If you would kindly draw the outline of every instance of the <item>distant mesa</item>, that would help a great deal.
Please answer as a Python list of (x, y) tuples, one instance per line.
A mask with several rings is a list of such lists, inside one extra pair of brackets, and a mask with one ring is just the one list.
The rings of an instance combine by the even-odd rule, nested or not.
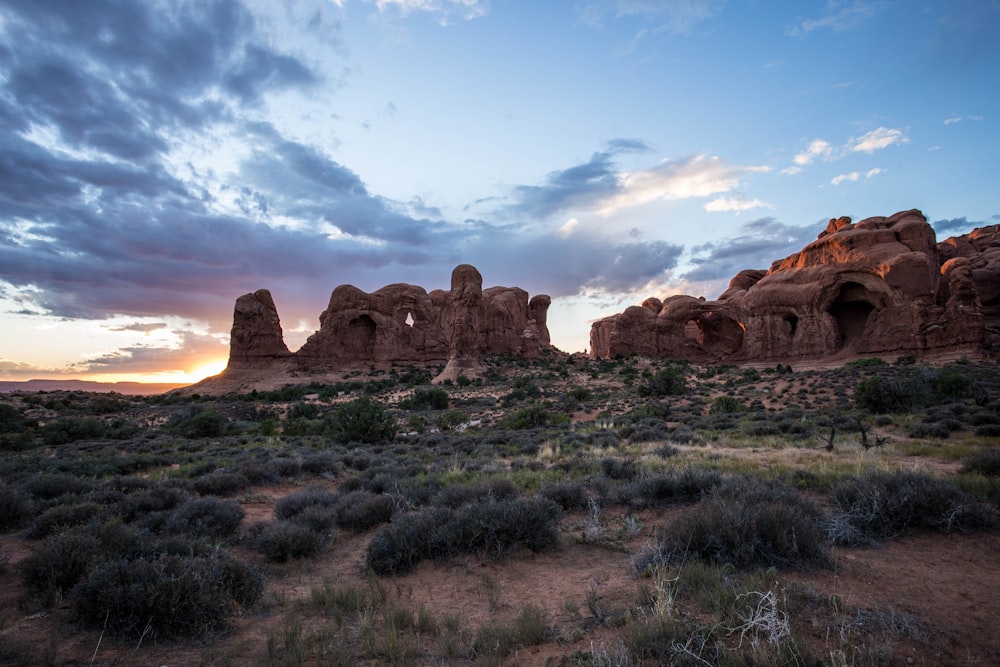
[(320, 316), (320, 327), (297, 352), (290, 352), (284, 342), (277, 309), (269, 292), (264, 289), (239, 297), (235, 305), (228, 366), (223, 376), (247, 371), (320, 373), (393, 363), (446, 364), (436, 380), (455, 379), (461, 374), (474, 375), (482, 370), (485, 355), (501, 355), (532, 359), (552, 350), (546, 319), (551, 299), (543, 294), (532, 298), (519, 287), (493, 287), (483, 290), (481, 273), (472, 265), (460, 265), (452, 272), (451, 289), (428, 291), (410, 284), (391, 284), (369, 294), (351, 285), (340, 285), (332, 293), (326, 309)]
[(934, 231), (919, 209), (853, 222), (847, 216), (832, 220), (816, 239), (799, 252), (772, 264), (769, 270), (744, 270), (732, 279), (728, 289), (713, 302), (684, 295), (649, 300), (592, 324), (591, 355), (597, 358), (633, 354), (706, 363), (733, 362), (842, 362), (864, 355), (911, 356), (921, 359), (958, 358), (980, 359), (1000, 352), (1000, 225), (981, 228), (966, 235), (937, 243)]

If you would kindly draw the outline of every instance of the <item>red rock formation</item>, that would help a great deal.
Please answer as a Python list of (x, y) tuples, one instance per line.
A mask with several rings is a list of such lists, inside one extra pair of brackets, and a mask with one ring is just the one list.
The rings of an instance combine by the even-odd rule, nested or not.
[(253, 369), (273, 367), (279, 362), (300, 371), (333, 371), (386, 363), (448, 363), (441, 379), (478, 371), (484, 355), (495, 354), (534, 358), (551, 347), (546, 322), (550, 298), (542, 294), (529, 301), (527, 292), (519, 288), (493, 287), (483, 291), (481, 274), (471, 265), (460, 265), (453, 271), (450, 291), (438, 290), (427, 293), (422, 287), (394, 283), (369, 294), (351, 285), (341, 285), (333, 291), (326, 309), (320, 316), (320, 327), (294, 355), (283, 344), (277, 311), (266, 289), (239, 298), (235, 309), (229, 368)]
[(284, 342), (280, 322), (274, 302), (268, 290), (262, 289), (256, 292), (239, 297), (235, 304), (230, 346), (230, 355), (228, 368), (267, 368), (276, 366), (287, 360), (291, 354)]
[(632, 353), (705, 362), (819, 360), (870, 354), (926, 356), (941, 352), (981, 355), (984, 350), (984, 303), (1000, 303), (1000, 233), (977, 231), (952, 243), (936, 244), (934, 232), (921, 212), (912, 210), (885, 217), (868, 218), (853, 225), (849, 218), (833, 219), (817, 239), (799, 252), (774, 263), (769, 271), (744, 271), (733, 278), (728, 289), (714, 302), (684, 296), (646, 300), (643, 305), (594, 323), (591, 333), (591, 355), (601, 357)]

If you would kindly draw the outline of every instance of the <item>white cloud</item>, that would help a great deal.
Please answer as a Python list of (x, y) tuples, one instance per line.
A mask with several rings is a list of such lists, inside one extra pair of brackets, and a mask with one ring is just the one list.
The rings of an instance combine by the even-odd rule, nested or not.
[(563, 225), (556, 231), (558, 235), (564, 238), (568, 238), (572, 234), (574, 230), (579, 224), (579, 220), (576, 218), (571, 218)]
[(802, 19), (786, 31), (787, 35), (794, 36), (803, 35), (818, 29), (827, 28), (834, 31), (842, 31), (857, 28), (877, 12), (881, 3), (864, 0), (857, 0), (849, 3), (831, 0), (827, 4), (827, 13), (816, 19)]
[(909, 138), (906, 137), (901, 130), (892, 128), (880, 127), (858, 137), (852, 138), (848, 143), (848, 149), (855, 152), (862, 152), (871, 153), (886, 148), (895, 144), (903, 144), (909, 142)]
[(746, 200), (739, 197), (718, 197), (704, 205), (704, 209), (708, 212), (740, 212), (750, 210), (757, 208), (773, 208), (773, 206), (757, 198), (750, 200)]
[(665, 161), (650, 169), (633, 171), (620, 175), (618, 192), (600, 203), (599, 209), (602, 214), (609, 214), (619, 209), (638, 205), (661, 199), (672, 200), (705, 197), (730, 191), (739, 186), (741, 179), (749, 173), (771, 171), (769, 166), (728, 166), (720, 157), (697, 155), (683, 160)]
[(884, 173), (885, 170), (880, 168), (872, 168), (863, 174), (857, 171), (852, 172), (836, 176), (830, 181), (832, 185), (839, 185), (845, 182), (858, 182), (863, 176), (867, 181), (879, 174)]
[(417, 11), (421, 11), (440, 14), (446, 17), (456, 13), (469, 20), (486, 14), (487, 10), (486, 3), (481, 0), (374, 0), (377, 8), (381, 12), (391, 9), (396, 9), (405, 15)]
[(943, 121), (945, 125), (951, 125), (960, 122), (964, 120), (975, 121), (981, 121), (983, 117), (976, 115), (971, 116), (956, 116), (947, 118)]
[(833, 155), (833, 148), (830, 143), (822, 139), (815, 139), (809, 145), (806, 150), (799, 153), (793, 159), (794, 163), (800, 167), (812, 163), (816, 158), (828, 159)]

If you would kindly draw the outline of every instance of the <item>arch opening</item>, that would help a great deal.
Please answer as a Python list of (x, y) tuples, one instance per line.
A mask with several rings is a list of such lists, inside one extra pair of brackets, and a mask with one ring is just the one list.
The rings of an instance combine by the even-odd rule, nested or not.
[(837, 343), (837, 348), (854, 347), (863, 340), (864, 332), (871, 314), (877, 309), (869, 292), (864, 286), (857, 283), (844, 283), (837, 297), (831, 305), (828, 312), (835, 320), (838, 334)]
[(373, 358), (375, 345), (376, 325), (373, 319), (368, 315), (362, 315), (349, 322), (344, 340), (344, 345), (351, 358), (368, 360)]

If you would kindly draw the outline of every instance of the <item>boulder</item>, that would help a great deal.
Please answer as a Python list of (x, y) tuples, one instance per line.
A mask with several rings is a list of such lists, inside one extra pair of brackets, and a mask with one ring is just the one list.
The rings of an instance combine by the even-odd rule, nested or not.
[(907, 210), (888, 217), (871, 217), (854, 224), (847, 216), (831, 220), (816, 240), (799, 252), (773, 263), (768, 271), (746, 270), (734, 277), (726, 291), (715, 302), (683, 296), (645, 300), (642, 305), (594, 323), (591, 332), (591, 354), (597, 358), (631, 353), (704, 362), (777, 362), (838, 360), (863, 355), (927, 357), (937, 354), (980, 356), (984, 353), (992, 302), (1000, 308), (1000, 294), (1000, 233), (978, 231), (954, 241), (937, 244), (933, 230), (920, 210)]

